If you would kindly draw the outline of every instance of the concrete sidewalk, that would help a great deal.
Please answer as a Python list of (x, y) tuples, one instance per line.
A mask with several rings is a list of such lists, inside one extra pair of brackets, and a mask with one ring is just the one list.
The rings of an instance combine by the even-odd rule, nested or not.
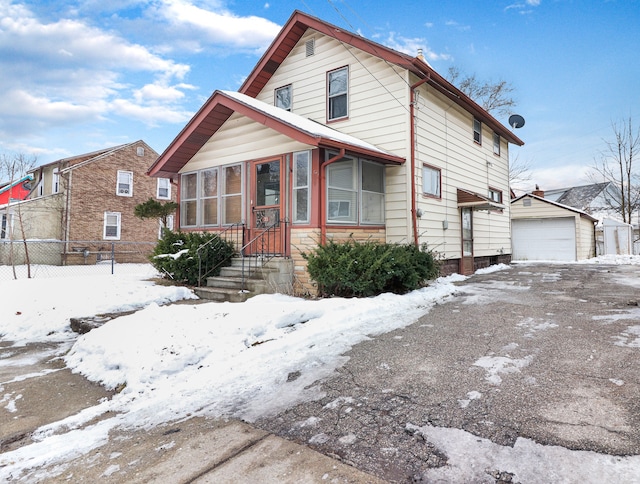
[(223, 421), (195, 418), (147, 431), (119, 433), (110, 436), (109, 443), (70, 463), (58, 477), (46, 478), (44, 482), (169, 483), (383, 483), (379, 479), (301, 445), (296, 444), (238, 421)]

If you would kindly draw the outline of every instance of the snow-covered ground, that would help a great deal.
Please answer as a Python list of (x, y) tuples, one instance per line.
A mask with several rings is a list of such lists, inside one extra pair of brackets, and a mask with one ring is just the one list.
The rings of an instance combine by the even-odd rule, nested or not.
[[(124, 388), (112, 398), (66, 419), (40, 428), (35, 435), (35, 443), (0, 455), (0, 479), (19, 473), (21, 469), (40, 467), (62, 462), (104, 444), (111, 429), (147, 428), (188, 416), (239, 417), (249, 421), (275, 413), (302, 401), (319, 397), (312, 384), (328, 375), (345, 361), (342, 355), (361, 340), (411, 324), (434, 305), (457, 293), (454, 282), (464, 280), (463, 276), (455, 275), (439, 279), (429, 286), (402, 296), (385, 294), (373, 298), (308, 300), (281, 295), (261, 295), (242, 303), (162, 304), (195, 296), (186, 288), (156, 285), (148, 280), (156, 274), (150, 265), (139, 265), (136, 270), (118, 271), (113, 275), (62, 275), (45, 278), (0, 281), (0, 340), (22, 345), (33, 342), (56, 342), (70, 350), (64, 358), (68, 367), (109, 388)], [(492, 444), (478, 440), (462, 439), (459, 431), (438, 433), (439, 442), (453, 455), (463, 451), (469, 461), (486, 459)], [(70, 331), (69, 318), (134, 309), (140, 311), (113, 320), (81, 337)], [(600, 465), (632, 467), (640, 473), (640, 457), (612, 458), (593, 453), (580, 453), (580, 461)], [(530, 442), (518, 449), (518, 459), (538, 461), (559, 451)], [(13, 411), (21, 403), (2, 393), (4, 382), (0, 382), (0, 411)], [(640, 264), (640, 257), (593, 259), (588, 263), (613, 263)], [(108, 412), (115, 416), (84, 427), (89, 421)], [(511, 268), (504, 264), (480, 271), (484, 273)], [(288, 374), (299, 370), (301, 377), (287, 383)], [(463, 480), (473, 477), (464, 466), (459, 475)], [(436, 430), (416, 429), (428, 436)]]

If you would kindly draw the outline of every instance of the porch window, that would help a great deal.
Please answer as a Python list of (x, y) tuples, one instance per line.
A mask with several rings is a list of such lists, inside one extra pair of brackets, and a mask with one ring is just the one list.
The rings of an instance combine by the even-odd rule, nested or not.
[(293, 223), (310, 223), (310, 169), (311, 153), (308, 151), (294, 153), (293, 158)]
[(422, 187), (423, 195), (428, 197), (441, 198), (441, 173), (440, 169), (433, 167), (429, 166), (425, 164), (422, 170)]
[(133, 172), (127, 171), (122, 171), (118, 170), (117, 175), (117, 187), (116, 194), (120, 196), (133, 197)]
[(157, 183), (157, 198), (164, 200), (171, 200), (171, 192), (170, 179), (166, 178), (158, 178)]
[(292, 85), (288, 85), (283, 87), (275, 89), (275, 106), (283, 109), (287, 111), (292, 111)]
[(181, 198), (180, 203), (181, 227), (209, 227), (233, 224), (242, 221), (242, 184), (243, 174), (242, 165), (238, 164), (222, 167), (210, 168), (182, 175), (180, 188)]
[(242, 221), (242, 165), (234, 165), (223, 168), (224, 181), (222, 197), (223, 197), (224, 210), (222, 223), (228, 225)]
[(200, 173), (200, 209), (202, 220), (201, 224), (204, 226), (218, 225), (218, 168), (211, 168), (213, 169), (202, 170)]
[(353, 224), (357, 223), (357, 171), (356, 159), (350, 159), (347, 161), (335, 162), (327, 167), (327, 185), (328, 195), (327, 222), (349, 223)]
[(328, 87), (327, 91), (328, 97), (328, 120), (336, 120), (348, 117), (348, 67), (344, 67), (339, 69), (329, 72), (327, 76), (328, 82)]
[(362, 175), (362, 183), (361, 204), (362, 210), (361, 219), (362, 223), (383, 224), (385, 219), (384, 214), (385, 197), (384, 196), (384, 166), (370, 162), (362, 161), (361, 165)]
[(121, 226), (121, 212), (104, 212), (104, 221), (103, 240), (120, 240)]
[(180, 188), (181, 192), (180, 222), (183, 227), (194, 227), (198, 225), (197, 214), (198, 172), (182, 175)]
[(384, 170), (383, 166), (370, 161), (352, 158), (345, 158), (345, 160), (327, 166), (327, 222), (345, 224), (374, 224), (378, 225), (383, 224), (385, 219)]

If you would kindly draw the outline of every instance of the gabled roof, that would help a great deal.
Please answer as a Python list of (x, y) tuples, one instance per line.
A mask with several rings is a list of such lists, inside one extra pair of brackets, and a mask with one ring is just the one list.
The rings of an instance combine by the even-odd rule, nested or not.
[(498, 121), (474, 101), (439, 74), (427, 63), (418, 57), (414, 57), (389, 48), (300, 11), (296, 10), (289, 19), (243, 84), (239, 91), (253, 97), (257, 96), (306, 31), (310, 28), (330, 37), (334, 38), (342, 43), (355, 47), (374, 56), (401, 67), (410, 71), (420, 79), (427, 79), (427, 83), (472, 114), (499, 134), (509, 142), (520, 146), (524, 144), (513, 132)]
[(302, 143), (317, 147), (343, 149), (347, 152), (365, 156), (371, 159), (385, 163), (403, 164), (404, 159), (357, 138), (340, 132), (322, 124), (268, 104), (241, 93), (229, 91), (215, 91), (209, 99), (168, 148), (148, 170), (148, 175), (170, 177), (179, 171), (203, 145), (224, 123), (232, 113), (236, 112)]
[[(394, 50), (297, 10), (291, 16), (240, 88), (239, 92), (253, 98), (257, 96), (308, 29), (312, 29), (384, 60), (408, 70), (442, 94), (465, 109), (509, 142), (520, 146), (524, 144), (516, 135), (470, 98), (434, 70), (424, 60)], [(177, 173), (234, 111), (225, 104), (215, 104), (220, 98), (217, 90), (194, 116), (149, 170), (149, 175), (166, 176)]]
[(143, 144), (146, 149), (154, 150), (141, 140), (137, 140), (137, 141), (99, 150), (92, 152), (58, 160), (37, 167), (30, 170), (30, 173), (34, 173), (44, 167), (55, 165), (64, 165), (66, 166), (59, 171), (61, 173), (81, 167), (104, 158), (116, 152), (131, 146)]
[(557, 199), (558, 203), (582, 209), (584, 209), (589, 206), (592, 201), (599, 196), (602, 192), (606, 190), (610, 183), (607, 182), (589, 185), (569, 188)]
[(585, 212), (574, 207), (562, 204), (530, 193), (526, 193), (515, 198), (511, 201), (511, 205), (518, 201), (524, 198), (530, 198), (535, 199), (548, 204), (559, 207), (578, 214), (583, 217), (594, 222), (598, 222), (598, 219)]

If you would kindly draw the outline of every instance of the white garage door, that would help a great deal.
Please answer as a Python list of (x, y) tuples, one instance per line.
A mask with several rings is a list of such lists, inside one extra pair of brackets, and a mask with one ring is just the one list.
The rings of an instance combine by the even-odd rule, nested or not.
[(568, 218), (526, 219), (512, 220), (512, 260), (541, 260), (576, 261), (575, 218)]

